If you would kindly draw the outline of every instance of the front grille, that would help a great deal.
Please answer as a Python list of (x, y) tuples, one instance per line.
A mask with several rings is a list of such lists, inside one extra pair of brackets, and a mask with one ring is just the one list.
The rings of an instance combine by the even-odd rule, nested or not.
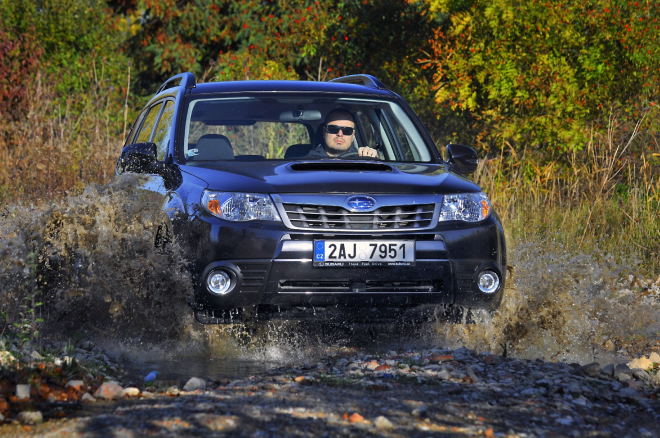
[(287, 216), (293, 227), (309, 229), (347, 229), (364, 230), (413, 229), (426, 228), (430, 226), (433, 218), (435, 204), (389, 206), (381, 207), (371, 212), (353, 212), (339, 206), (317, 205), (283, 204)]
[(398, 293), (423, 292), (438, 292), (442, 291), (442, 280), (436, 280), (390, 281), (374, 280), (367, 280), (363, 282), (357, 282), (349, 280), (281, 280), (279, 283), (279, 291), (282, 293), (303, 293), (307, 292), (326, 293)]

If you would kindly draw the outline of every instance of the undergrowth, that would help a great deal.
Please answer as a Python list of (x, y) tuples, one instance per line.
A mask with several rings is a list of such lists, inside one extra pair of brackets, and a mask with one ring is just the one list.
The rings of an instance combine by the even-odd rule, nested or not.
[[(644, 118), (633, 127), (623, 125), (611, 116), (607, 132), (593, 134), (583, 150), (564, 157), (550, 160), (541, 158), (532, 151), (517, 152), (506, 144), (498, 155), (481, 161), (474, 179), (489, 196), (502, 220), (510, 247), (533, 240), (557, 243), (572, 254), (586, 253), (626, 259), (648, 276), (660, 272), (660, 211), (660, 169), (659, 154), (653, 152), (656, 140), (641, 129)], [(645, 117), (657, 117), (657, 111), (651, 111)]]

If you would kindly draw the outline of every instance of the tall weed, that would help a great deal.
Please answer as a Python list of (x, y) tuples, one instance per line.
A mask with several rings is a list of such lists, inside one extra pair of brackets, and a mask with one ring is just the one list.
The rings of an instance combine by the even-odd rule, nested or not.
[(660, 259), (656, 258), (660, 250), (660, 164), (653, 148), (657, 141), (648, 131), (641, 131), (646, 117), (657, 116), (657, 112), (651, 111), (635, 125), (620, 124), (615, 116), (611, 116), (605, 132), (591, 132), (589, 141), (583, 150), (574, 152), (563, 160), (548, 160), (526, 150), (519, 152), (505, 144), (499, 155), (482, 161), (474, 177), (491, 199), (503, 220), (509, 239), (514, 245), (539, 238), (554, 241), (573, 253), (590, 252), (639, 258), (639, 267), (651, 273), (660, 271)]
[(105, 78), (102, 65), (100, 71), (94, 68), (88, 73), (93, 84), (88, 93), (73, 93), (63, 97), (57, 95), (53, 81), (39, 74), (28, 89), (24, 100), (26, 107), (25, 115), (2, 124), (0, 128), (0, 159), (3, 164), (0, 168), (0, 202), (34, 202), (47, 198), (61, 196), (68, 192), (79, 194), (88, 182), (107, 183), (112, 175), (117, 155), (120, 149), (124, 120), (117, 116), (122, 114), (122, 103), (117, 97), (116, 88)]

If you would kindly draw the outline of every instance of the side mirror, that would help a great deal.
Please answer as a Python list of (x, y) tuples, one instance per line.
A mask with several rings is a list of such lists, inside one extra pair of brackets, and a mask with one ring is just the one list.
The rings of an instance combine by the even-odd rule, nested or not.
[(122, 151), (117, 163), (117, 173), (129, 172), (142, 173), (157, 173), (158, 169), (157, 152), (157, 147), (155, 143), (148, 142), (146, 143), (138, 143), (125, 146)]
[(457, 144), (449, 144), (446, 148), (445, 153), (446, 157), (445, 160), (449, 166), (450, 171), (463, 175), (468, 175), (475, 172), (479, 161), (475, 150), (468, 146)]

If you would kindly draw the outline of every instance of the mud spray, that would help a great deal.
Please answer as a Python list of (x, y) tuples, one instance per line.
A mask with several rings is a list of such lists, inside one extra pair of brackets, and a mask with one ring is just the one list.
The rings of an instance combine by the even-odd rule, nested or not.
[(476, 312), (477, 325), (430, 322), (414, 327), (349, 328), (309, 323), (271, 323), (260, 327), (228, 326), (199, 326), (186, 303), (192, 298), (192, 284), (183, 247), (175, 239), (164, 248), (154, 243), (167, 218), (162, 209), (162, 199), (134, 188), (140, 185), (139, 177), (126, 175), (106, 185), (89, 185), (81, 195), (30, 207), (4, 207), (0, 217), (0, 303), (5, 331), (32, 324), (41, 342), (87, 339), (102, 347), (111, 355), (129, 362), (149, 364), (167, 361), (189, 369), (194, 363), (216, 364), (202, 373), (251, 370), (250, 363), (274, 364), (314, 362), (315, 357), (346, 346), (361, 347), (366, 343), (379, 348), (413, 348), (421, 346), (464, 347), (518, 357), (586, 363), (611, 354), (626, 355), (626, 339), (655, 339), (660, 331), (660, 315), (657, 296), (659, 283), (626, 276), (635, 265), (589, 254), (572, 255), (549, 242), (529, 242), (518, 246), (510, 256), (515, 273), (508, 285), (501, 309), (493, 315)]

